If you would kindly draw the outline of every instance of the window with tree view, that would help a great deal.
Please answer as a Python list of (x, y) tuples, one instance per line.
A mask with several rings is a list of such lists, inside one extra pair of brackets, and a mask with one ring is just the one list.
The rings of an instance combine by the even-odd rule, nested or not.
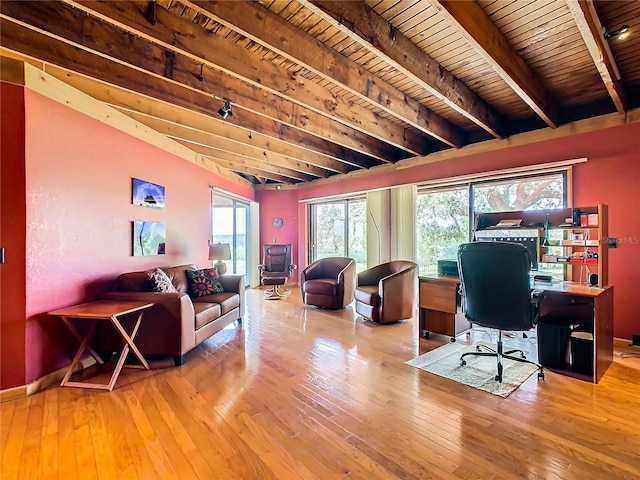
[(311, 235), (312, 239), (310, 253), (311, 261), (333, 256), (341, 256), (353, 258), (356, 262), (357, 272), (366, 269), (366, 199), (349, 199), (311, 205)]
[[(492, 181), (474, 182), (446, 188), (419, 190), (417, 205), (417, 260), (421, 272), (437, 272), (437, 259), (455, 259), (458, 245), (471, 240), (473, 226), (470, 221), (476, 213), (486, 213), (506, 211), (535, 210), (562, 208), (566, 206), (566, 172), (534, 176), (504, 178)], [(540, 264), (538, 268), (559, 278), (563, 277), (563, 270), (561, 265)]]

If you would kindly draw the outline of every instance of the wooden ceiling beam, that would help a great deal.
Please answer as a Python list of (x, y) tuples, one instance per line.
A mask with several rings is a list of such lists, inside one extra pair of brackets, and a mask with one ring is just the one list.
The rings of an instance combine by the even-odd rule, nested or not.
[(465, 142), (465, 135), (458, 127), (365, 69), (335, 51), (284, 19), (255, 2), (228, 1), (216, 2), (183, 0), (182, 3), (209, 18), (226, 26), (320, 76), (324, 79), (343, 88), (356, 96), (417, 129), (434, 137), (452, 147), (461, 147)]
[(474, 1), (436, 0), (428, 0), (443, 16), (450, 24), (455, 26), (465, 38), (524, 102), (540, 116), (548, 126), (554, 128), (558, 126), (558, 110), (556, 102), (543, 84), (522, 58), (517, 53), (497, 27), (487, 16), (479, 5)]
[(203, 132), (180, 125), (174, 124), (133, 112), (127, 112), (128, 116), (160, 133), (176, 140), (183, 140), (193, 144), (197, 144), (214, 148), (256, 160), (266, 162), (276, 166), (290, 169), (290, 170), (309, 174), (312, 178), (329, 177), (328, 171), (301, 161), (272, 152), (232, 141), (221, 136)]
[[(161, 79), (213, 97), (217, 104), (216, 112), (221, 107), (223, 98), (233, 98), (236, 115), (242, 119), (249, 118), (248, 111), (360, 152), (386, 162), (392, 162), (408, 156), (396, 147), (256, 87), (208, 67), (203, 68), (201, 63), (125, 32), (114, 26), (98, 20), (76, 9), (57, 2), (35, 2), (31, 3), (4, 1), (0, 3), (2, 16), (49, 38), (59, 40), (72, 46), (134, 69), (120, 81), (132, 84), (145, 84), (149, 76)], [(94, 62), (83, 65), (104, 77), (107, 72), (94, 68)], [(27, 40), (30, 44), (35, 43), (36, 36)]]
[(258, 174), (263, 175), (267, 172), (279, 175), (289, 179), (287, 183), (292, 183), (292, 181), (298, 181), (307, 182), (316, 179), (317, 177), (298, 172), (287, 168), (281, 167), (259, 160), (229, 152), (216, 148), (189, 142), (189, 141), (176, 139), (176, 141), (197, 153), (229, 163), (238, 167), (243, 166), (247, 168), (245, 173)]
[[(98, 75), (105, 83), (115, 85), (127, 90), (211, 116), (216, 118), (220, 103), (210, 95), (195, 91), (157, 77), (149, 76), (142, 78), (135, 76), (131, 68), (87, 52), (51, 38), (45, 38), (41, 34), (7, 19), (3, 17), (1, 21), (0, 36), (3, 45), (10, 49), (58, 66), (92, 77)], [(313, 135), (308, 135), (301, 131), (282, 123), (245, 111), (241, 123), (237, 115), (226, 119), (227, 122), (297, 145), (316, 150), (325, 154), (365, 168), (380, 164), (373, 157), (355, 151)], [(5, 2), (0, 2), (3, 7)]]
[(509, 134), (503, 117), (463, 83), (445, 69), (407, 37), (392, 28), (389, 23), (363, 2), (320, 1), (298, 0), (302, 4), (365, 48), (371, 51), (382, 59), (457, 112), (475, 123), (495, 137), (504, 138)]
[(47, 73), (53, 76), (126, 114), (135, 114), (175, 125), (182, 125), (195, 130), (223, 137), (241, 144), (262, 149), (299, 160), (335, 173), (346, 173), (354, 168), (363, 168), (359, 165), (322, 154), (309, 149), (293, 145), (267, 135), (243, 128), (223, 120), (218, 116), (212, 117), (136, 93), (125, 90), (56, 66), (46, 65)]
[(222, 160), (212, 156), (203, 155), (203, 158), (206, 158), (219, 167), (227, 169), (237, 173), (241, 173), (255, 177), (260, 183), (265, 184), (267, 179), (272, 181), (275, 183), (288, 184), (292, 184), (296, 183), (291, 178), (271, 172), (260, 171), (259, 174), (255, 169), (232, 162)]
[(184, 18), (177, 16), (163, 8), (156, 8), (153, 26), (147, 19), (148, 2), (106, 2), (62, 0), (67, 3), (133, 34), (140, 36), (165, 48), (193, 59), (202, 64), (221, 71), (281, 97), (397, 147), (416, 154), (425, 154), (429, 151), (428, 142), (414, 136), (405, 136), (405, 127), (375, 114), (372, 110), (346, 101), (315, 82), (306, 80), (292, 72), (284, 73), (278, 65), (261, 58), (251, 51), (223, 37), (219, 36)]
[(612, 55), (604, 35), (600, 20), (591, 1), (577, 0), (567, 0), (566, 3), (573, 17), (590, 54), (610, 96), (618, 112), (623, 114), (626, 110), (627, 106), (626, 96), (624, 86), (617, 73), (617, 67), (614, 62)]

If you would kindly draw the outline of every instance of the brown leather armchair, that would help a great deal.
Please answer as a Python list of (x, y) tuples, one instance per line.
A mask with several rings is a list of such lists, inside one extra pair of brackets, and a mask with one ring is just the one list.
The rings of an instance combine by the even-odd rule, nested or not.
[(328, 257), (317, 260), (301, 271), (300, 278), (300, 283), (303, 302), (308, 305), (334, 309), (342, 309), (353, 301), (356, 278), (356, 265), (353, 259), (345, 257)]
[(389, 323), (411, 318), (414, 314), (416, 306), (417, 282), (417, 264), (409, 261), (396, 260), (378, 265), (359, 273), (357, 277), (357, 286), (355, 290), (356, 312), (366, 318), (379, 323)]
[(292, 244), (265, 244), (263, 247), (263, 263), (258, 266), (261, 285), (267, 285), (273, 287), (265, 290), (264, 299), (286, 299), (290, 295), (291, 291), (287, 289), (281, 288), (293, 274), (293, 270), (297, 267), (292, 262)]

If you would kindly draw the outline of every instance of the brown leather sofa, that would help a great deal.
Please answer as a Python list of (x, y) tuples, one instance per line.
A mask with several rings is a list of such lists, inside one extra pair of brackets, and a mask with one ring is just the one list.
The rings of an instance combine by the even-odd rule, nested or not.
[[(188, 286), (185, 270), (197, 270), (194, 264), (162, 268), (171, 280), (178, 293), (162, 293), (154, 292), (147, 271), (124, 273), (117, 277), (114, 290), (100, 294), (99, 299), (142, 301), (154, 303), (153, 307), (145, 311), (140, 328), (135, 338), (135, 343), (143, 354), (160, 354), (173, 356), (176, 365), (183, 365), (185, 358), (185, 354), (226, 326), (237, 320), (241, 322), (244, 314), (245, 284), (244, 275), (223, 275), (218, 278), (224, 288), (224, 292), (193, 298), (188, 295)], [(121, 338), (107, 322), (100, 322), (96, 332), (96, 350), (104, 355), (121, 350), (124, 344)]]
[(327, 257), (314, 262), (301, 271), (300, 278), (300, 285), (303, 302), (308, 305), (334, 309), (340, 309), (353, 302), (356, 277), (356, 265), (353, 259), (345, 257)]
[(379, 323), (389, 323), (411, 318), (414, 314), (416, 306), (417, 284), (417, 264), (409, 261), (396, 260), (378, 265), (359, 273), (357, 277), (357, 286), (355, 290), (356, 312), (366, 318)]

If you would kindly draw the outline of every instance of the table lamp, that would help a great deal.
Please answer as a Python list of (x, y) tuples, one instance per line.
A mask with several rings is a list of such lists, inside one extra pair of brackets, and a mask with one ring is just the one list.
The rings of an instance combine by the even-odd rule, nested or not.
[(220, 275), (224, 275), (227, 271), (227, 267), (223, 260), (231, 259), (230, 245), (227, 243), (219, 243), (215, 244), (209, 244), (209, 260), (217, 260), (213, 265), (217, 270)]

